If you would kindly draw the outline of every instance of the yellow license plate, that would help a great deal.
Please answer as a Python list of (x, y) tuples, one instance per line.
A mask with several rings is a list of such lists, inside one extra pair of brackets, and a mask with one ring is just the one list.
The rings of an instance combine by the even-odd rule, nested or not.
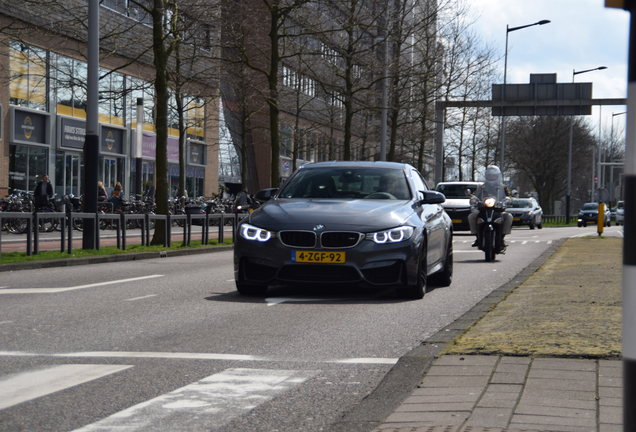
[(345, 263), (345, 252), (337, 252), (315, 251), (292, 251), (292, 261), (299, 263), (325, 263), (334, 264)]
[(520, 221), (520, 218), (513, 218), (513, 221)]
[(452, 223), (457, 224), (461, 224), (462, 222), (462, 220), (460, 219), (452, 219)]

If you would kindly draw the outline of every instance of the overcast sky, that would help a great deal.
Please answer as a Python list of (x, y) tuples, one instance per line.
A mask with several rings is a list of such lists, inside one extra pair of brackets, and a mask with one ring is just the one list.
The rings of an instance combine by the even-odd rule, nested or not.
[[(627, 98), (627, 72), (629, 21), (629, 13), (619, 9), (605, 8), (605, 0), (466, 0), (476, 21), (473, 26), (475, 33), (481, 36), (484, 42), (493, 46), (501, 57), (500, 70), (503, 77), (506, 30), (507, 25), (511, 28), (550, 19), (549, 24), (522, 29), (509, 33), (508, 52), (507, 83), (528, 83), (530, 73), (557, 73), (557, 82), (572, 82), (573, 70), (581, 71), (607, 65), (607, 70), (589, 72), (576, 75), (575, 82), (593, 82), (593, 98)], [(612, 113), (625, 112), (626, 106), (604, 106), (601, 112), (603, 119), (602, 126), (604, 130), (611, 127)], [(616, 115), (614, 119), (614, 131), (624, 130), (625, 115)], [(599, 107), (594, 107), (589, 119), (598, 133)]]

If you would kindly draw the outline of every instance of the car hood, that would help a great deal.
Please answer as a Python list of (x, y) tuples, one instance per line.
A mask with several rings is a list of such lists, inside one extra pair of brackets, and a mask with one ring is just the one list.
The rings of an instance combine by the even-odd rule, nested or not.
[(525, 213), (529, 211), (532, 212), (532, 209), (528, 208), (506, 208), (506, 210), (504, 211), (511, 213), (516, 213), (520, 214)]
[(402, 225), (414, 212), (412, 201), (372, 200), (288, 199), (276, 199), (269, 201), (249, 216), (249, 223), (259, 227), (275, 231), (284, 230), (313, 230), (318, 224), (323, 225), (325, 231), (338, 230), (352, 230), (362, 232), (370, 232)]

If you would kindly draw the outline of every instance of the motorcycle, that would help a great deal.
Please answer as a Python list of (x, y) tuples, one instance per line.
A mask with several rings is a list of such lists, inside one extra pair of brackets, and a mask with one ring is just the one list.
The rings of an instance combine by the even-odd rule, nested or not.
[(506, 198), (501, 201), (493, 196), (485, 197), (482, 201), (474, 196), (471, 199), (471, 206), (476, 207), (478, 213), (477, 218), (477, 231), (478, 241), (477, 248), (485, 253), (485, 259), (488, 263), (494, 261), (496, 255), (505, 253), (506, 246), (503, 240), (504, 235), (504, 213), (505, 209), (510, 203), (510, 199)]

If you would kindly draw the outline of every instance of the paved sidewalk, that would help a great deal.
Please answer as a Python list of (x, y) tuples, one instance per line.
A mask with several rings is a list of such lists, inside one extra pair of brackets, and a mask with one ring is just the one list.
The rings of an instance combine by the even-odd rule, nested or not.
[[(613, 432), (622, 431), (622, 377), (621, 342), (622, 240), (606, 238), (567, 239), (545, 262), (540, 268), (515, 287), (505, 287), (485, 299), (470, 312), (429, 340), (411, 356), (433, 355), (433, 359), (423, 377), (407, 399), (375, 428), (375, 432), (457, 432), (498, 431)], [(443, 342), (444, 333), (453, 335), (436, 351), (432, 347)]]

